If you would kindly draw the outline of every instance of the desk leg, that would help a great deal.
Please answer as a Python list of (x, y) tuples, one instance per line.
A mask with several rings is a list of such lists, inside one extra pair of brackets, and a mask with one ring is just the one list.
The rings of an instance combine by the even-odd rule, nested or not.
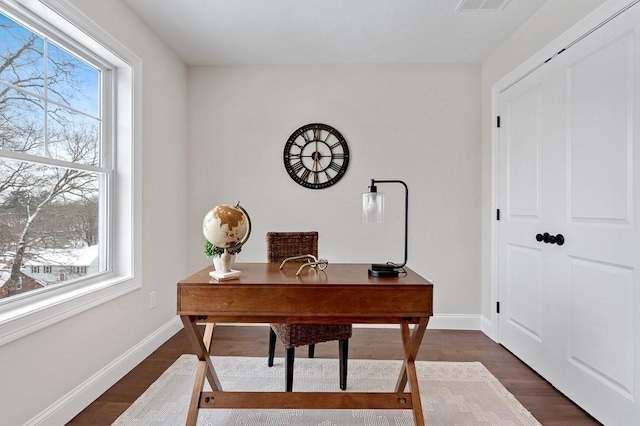
[(428, 318), (424, 318), (414, 329), (410, 335), (408, 324), (401, 324), (401, 330), (404, 353), (404, 362), (399, 375), (395, 390), (397, 392), (403, 392), (406, 386), (408, 379), (410, 389), (413, 407), (414, 421), (416, 426), (424, 426), (424, 419), (422, 410), (416, 369), (415, 368), (415, 360), (427, 327), (428, 322)]
[(200, 334), (195, 321), (195, 317), (181, 316), (185, 331), (193, 347), (197, 348), (196, 353), (199, 360), (188, 413), (186, 425), (196, 425), (198, 413), (200, 397), (203, 390), (205, 377), (208, 381), (213, 391), (222, 391), (222, 387), (211, 361), (210, 354), (212, 340), (215, 323), (206, 323), (204, 335)]

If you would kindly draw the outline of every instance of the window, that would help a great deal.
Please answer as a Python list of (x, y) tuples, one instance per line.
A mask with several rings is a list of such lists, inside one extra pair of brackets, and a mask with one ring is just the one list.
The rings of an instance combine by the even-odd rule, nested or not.
[[(102, 71), (84, 58), (77, 56), (31, 28), (26, 27), (0, 12), (0, 183), (0, 217), (6, 225), (0, 253), (9, 272), (9, 278), (4, 284), (5, 290), (0, 297), (11, 297), (18, 294), (17, 287), (21, 273), (29, 273), (23, 266), (34, 259), (46, 259), (55, 262), (55, 256), (68, 257), (82, 249), (89, 250), (105, 237), (99, 234), (101, 218), (99, 212), (106, 209), (100, 205), (109, 201), (106, 183), (110, 178), (108, 150), (104, 149), (102, 125), (101, 103)], [(31, 273), (40, 274), (40, 266), (31, 266)], [(105, 258), (95, 260), (104, 267), (98, 272), (104, 272)], [(59, 281), (40, 283), (46, 286), (64, 283)]]
[[(97, 27), (69, 3), (58, 0), (0, 0), (0, 345), (86, 309), (140, 287), (140, 206), (139, 187), (140, 165), (140, 126), (133, 125), (140, 120), (140, 74), (134, 71), (141, 68), (141, 61), (117, 41)], [(69, 273), (52, 273), (51, 265), (77, 265), (81, 258), (83, 266), (69, 266)], [(29, 286), (22, 286), (22, 277), (29, 280)]]

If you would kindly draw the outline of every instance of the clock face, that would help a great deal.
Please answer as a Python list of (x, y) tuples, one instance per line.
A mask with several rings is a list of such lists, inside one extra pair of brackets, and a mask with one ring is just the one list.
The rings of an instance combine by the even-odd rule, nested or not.
[(337, 130), (326, 124), (315, 123), (303, 126), (298, 129), (290, 136), (285, 145), (283, 156), (285, 168), (292, 179), (297, 183), (305, 187), (313, 189), (321, 189), (326, 188), (338, 182), (346, 172), (349, 161), (349, 150), (345, 139)]

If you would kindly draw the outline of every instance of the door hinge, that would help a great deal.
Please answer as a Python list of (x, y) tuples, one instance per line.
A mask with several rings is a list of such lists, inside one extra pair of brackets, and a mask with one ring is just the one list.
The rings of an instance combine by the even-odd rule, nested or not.
[(499, 314), (500, 312), (500, 303), (498, 300), (496, 303), (496, 313)]
[(497, 116), (496, 119), (496, 125), (499, 129), (501, 126), (501, 121), (500, 116)]
[(496, 212), (496, 220), (498, 220), (499, 222), (500, 218), (500, 209), (497, 209)]

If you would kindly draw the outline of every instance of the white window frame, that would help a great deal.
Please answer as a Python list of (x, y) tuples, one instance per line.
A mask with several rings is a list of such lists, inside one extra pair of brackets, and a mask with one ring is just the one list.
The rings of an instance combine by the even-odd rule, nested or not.
[(105, 224), (110, 230), (100, 234), (110, 236), (106, 246), (108, 264), (105, 273), (32, 295), (28, 293), (0, 305), (0, 346), (140, 288), (142, 284), (141, 215), (141, 180), (142, 60), (65, 0), (0, 0), (0, 6), (11, 14), (46, 31), (52, 38), (89, 56), (93, 56), (108, 64), (114, 75), (112, 87), (108, 88), (113, 94), (114, 103), (108, 106), (113, 125), (105, 126), (104, 140), (114, 140), (111, 156), (113, 164), (113, 179), (109, 183), (112, 196)]

